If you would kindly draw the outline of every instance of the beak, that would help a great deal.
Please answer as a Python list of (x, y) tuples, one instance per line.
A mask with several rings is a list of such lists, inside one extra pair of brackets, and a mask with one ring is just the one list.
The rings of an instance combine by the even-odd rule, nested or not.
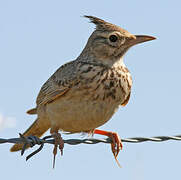
[(141, 43), (148, 41), (155, 40), (156, 38), (152, 36), (142, 35), (134, 35), (133, 38), (129, 39), (128, 42), (128, 46), (130, 47), (135, 45)]

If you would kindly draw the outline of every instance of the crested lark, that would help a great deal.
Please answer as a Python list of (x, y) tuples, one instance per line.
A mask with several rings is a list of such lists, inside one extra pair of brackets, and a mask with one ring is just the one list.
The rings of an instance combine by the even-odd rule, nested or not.
[[(96, 28), (90, 37), (84, 49), (77, 59), (62, 66), (48, 79), (42, 87), (38, 95), (36, 108), (32, 109), (27, 112), (29, 114), (37, 114), (37, 118), (33, 124), (25, 131), (23, 135), (26, 136), (34, 135), (39, 137), (50, 128), (50, 132), (55, 135), (59, 141), (55, 141), (59, 145), (61, 150), (63, 147), (63, 143), (60, 135), (58, 139), (58, 130), (74, 133), (84, 132), (109, 136), (113, 140), (111, 145), (113, 154), (116, 160), (117, 155), (122, 147), (121, 140), (117, 133), (104, 131), (96, 129), (98, 127), (106, 123), (116, 111), (120, 105), (125, 106), (128, 102), (130, 97), (132, 82), (131, 74), (126, 67), (123, 61), (123, 57), (129, 48), (137, 44), (155, 39), (154, 37), (142, 35), (134, 35), (116, 25), (112, 24), (93, 16), (84, 16), (97, 26)], [(11, 151), (17, 151), (22, 149), (22, 144), (15, 144), (11, 149)], [(55, 150), (54, 148), (54, 154), (56, 154)]]

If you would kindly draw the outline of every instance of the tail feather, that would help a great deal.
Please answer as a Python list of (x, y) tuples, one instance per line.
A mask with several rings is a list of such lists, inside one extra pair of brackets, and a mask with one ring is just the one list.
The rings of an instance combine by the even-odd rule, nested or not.
[(34, 108), (29, 110), (28, 109), (27, 114), (34, 115), (32, 114), (37, 114), (37, 108)]
[[(44, 122), (44, 124), (38, 117), (38, 119), (34, 121), (34, 123), (22, 134), (26, 137), (31, 135), (39, 137), (41, 137), (50, 127), (49, 123)], [(23, 145), (24, 144), (16, 144), (12, 146), (10, 150), (12, 152), (18, 151), (22, 149)]]

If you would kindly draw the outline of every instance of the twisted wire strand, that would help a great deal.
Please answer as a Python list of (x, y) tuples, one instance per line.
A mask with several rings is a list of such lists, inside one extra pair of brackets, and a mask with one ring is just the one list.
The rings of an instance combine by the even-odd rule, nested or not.
[[(21, 136), (18, 138), (12, 138), (8, 139), (0, 138), (0, 144), (9, 143), (19, 143), (23, 144), (23, 149), (22, 147), (21, 155), (23, 155), (25, 151), (27, 146), (33, 147), (35, 145), (40, 145), (40, 147), (26, 157), (26, 160), (30, 159), (31, 157), (39, 152), (43, 149), (45, 143), (46, 144), (54, 144), (54, 140), (52, 136), (45, 136), (45, 137), (41, 139), (35, 136), (31, 136), (25, 137), (21, 134), (18, 134)], [(141, 137), (125, 138), (121, 139), (122, 142), (131, 143), (139, 143), (148, 141), (155, 142), (161, 142), (171, 140), (181, 141), (181, 135), (177, 135), (175, 136), (163, 136), (147, 137)], [(87, 139), (70, 139), (64, 140), (64, 143), (71, 145), (86, 144), (109, 143), (108, 144), (112, 142), (113, 141), (109, 138), (103, 139), (85, 138)]]
[[(33, 143), (33, 145), (38, 144), (38, 145), (46, 143), (50, 144), (54, 144), (54, 139), (49, 139), (53, 137), (51, 136), (45, 136), (45, 137), (41, 139), (35, 136), (30, 136), (26, 138), (22, 135), (20, 133), (20, 138), (12, 138), (8, 139), (0, 138), (0, 144), (7, 143), (22, 143), (24, 144), (25, 142), (29, 144)], [(133, 143), (139, 143), (148, 141), (157, 142), (161, 142), (171, 140), (181, 141), (181, 135), (176, 135), (174, 136), (164, 136), (146, 137), (139, 137), (125, 138), (121, 139), (122, 142)], [(103, 139), (87, 138), (85, 139), (70, 139), (64, 140), (64, 143), (71, 145), (85, 144), (89, 144), (106, 143), (110, 143), (112, 142), (110, 138)]]

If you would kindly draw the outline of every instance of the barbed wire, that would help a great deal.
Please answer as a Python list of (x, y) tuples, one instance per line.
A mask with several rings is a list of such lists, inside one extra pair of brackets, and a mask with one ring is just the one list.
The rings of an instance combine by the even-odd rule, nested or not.
[[(31, 136), (25, 137), (21, 134), (18, 134), (21, 136), (18, 138), (12, 138), (8, 139), (0, 138), (0, 144), (7, 143), (18, 143), (23, 144), (23, 149), (22, 147), (21, 155), (23, 155), (25, 151), (28, 146), (32, 147), (35, 145), (40, 145), (40, 147), (36, 150), (27, 156), (26, 159), (27, 160), (33, 156), (34, 155), (41, 151), (45, 143), (46, 144), (54, 144), (55, 141), (51, 135), (50, 136), (46, 136), (43, 138), (41, 138), (41, 139), (35, 136)], [(155, 142), (161, 142), (171, 140), (181, 141), (181, 135), (177, 135), (175, 136), (163, 136), (147, 137), (141, 137), (125, 138), (121, 139), (122, 142), (131, 143), (139, 143), (148, 141)], [(86, 144), (109, 143), (108, 144), (112, 142), (111, 138), (101, 139), (89, 138), (85, 138), (87, 139), (70, 139), (64, 140), (64, 143), (71, 145)]]

